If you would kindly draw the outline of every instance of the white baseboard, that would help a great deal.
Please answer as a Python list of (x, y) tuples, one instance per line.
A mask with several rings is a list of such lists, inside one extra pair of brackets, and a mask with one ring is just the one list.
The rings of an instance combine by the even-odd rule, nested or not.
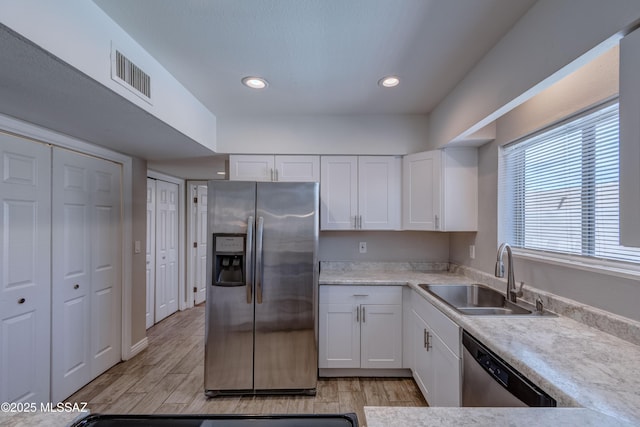
[(149, 338), (145, 337), (144, 338), (133, 345), (131, 347), (129, 352), (129, 356), (127, 360), (132, 358), (141, 352), (148, 347), (148, 339)]
[(320, 368), (318, 377), (398, 377), (400, 378), (413, 376), (410, 369), (372, 369), (350, 368)]

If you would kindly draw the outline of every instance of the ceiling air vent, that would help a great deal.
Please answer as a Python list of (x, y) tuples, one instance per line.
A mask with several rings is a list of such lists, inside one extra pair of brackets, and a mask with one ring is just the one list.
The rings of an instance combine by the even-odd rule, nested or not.
[(136, 94), (151, 104), (151, 77), (132, 62), (119, 51), (116, 49), (112, 49), (112, 65), (111, 74), (113, 79)]

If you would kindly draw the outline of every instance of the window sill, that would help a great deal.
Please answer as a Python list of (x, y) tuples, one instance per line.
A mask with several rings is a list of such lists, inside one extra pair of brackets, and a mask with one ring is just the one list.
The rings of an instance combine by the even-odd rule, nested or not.
[(598, 259), (586, 259), (581, 257), (517, 248), (513, 248), (513, 255), (518, 258), (570, 268), (611, 276), (634, 280), (640, 280), (640, 265), (636, 266), (617, 262)]

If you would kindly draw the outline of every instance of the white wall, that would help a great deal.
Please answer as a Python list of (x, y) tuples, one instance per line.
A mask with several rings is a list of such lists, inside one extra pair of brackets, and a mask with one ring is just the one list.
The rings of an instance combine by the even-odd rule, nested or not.
[[(479, 231), (475, 233), (455, 233), (451, 235), (450, 258), (452, 262), (469, 266), (493, 274), (498, 244), (498, 190), (498, 150), (500, 146), (526, 135), (561, 119), (574, 112), (579, 111), (616, 95), (618, 91), (618, 49), (614, 48), (580, 70), (569, 76), (499, 119), (496, 124), (497, 139), (479, 148)], [(637, 303), (640, 299), (640, 282), (636, 280), (590, 272), (578, 269), (520, 259), (515, 260), (516, 281), (524, 281), (532, 286), (636, 320), (640, 320), (640, 312), (637, 308)], [(473, 261), (468, 257), (470, 244), (476, 244), (476, 257)]]
[[(208, 110), (167, 71), (94, 3), (87, 0), (70, 0), (58, 1), (36, 0), (0, 0), (0, 21), (11, 29), (156, 117), (197, 142), (212, 150), (216, 150), (216, 117)], [(111, 79), (111, 51), (112, 41), (116, 48), (152, 77), (152, 92), (153, 106)]]
[(613, 45), (620, 37), (619, 33), (640, 20), (640, 0), (541, 0), (536, 3), (431, 113), (429, 124), (429, 146), (433, 148), (441, 147), (456, 139), (462, 139), (496, 119), (576, 69)]
[(184, 179), (195, 180), (225, 179), (225, 175), (219, 175), (218, 172), (226, 172), (226, 168), (228, 163), (228, 156), (222, 155), (220, 156), (207, 156), (195, 158), (177, 159), (173, 160), (153, 161), (148, 161), (148, 168), (152, 170)]
[(220, 118), (218, 125), (218, 153), (251, 154), (360, 154), (397, 155), (422, 151), (427, 148), (427, 127), (428, 117), (424, 115), (367, 115), (321, 116), (292, 115), (288, 116), (245, 116)]
[[(449, 254), (449, 235), (446, 233), (413, 231), (320, 231), (319, 261), (401, 262), (448, 262)], [(359, 254), (359, 242), (367, 242), (367, 254)]]

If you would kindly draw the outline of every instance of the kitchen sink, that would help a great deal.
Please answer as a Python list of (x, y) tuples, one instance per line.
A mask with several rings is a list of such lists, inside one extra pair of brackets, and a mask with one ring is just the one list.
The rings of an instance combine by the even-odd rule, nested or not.
[(462, 314), (471, 315), (483, 315), (498, 316), (511, 315), (550, 316), (555, 314), (545, 311), (539, 312), (532, 306), (521, 301), (515, 303), (509, 302), (502, 293), (482, 284), (420, 284), (419, 287), (436, 297)]

